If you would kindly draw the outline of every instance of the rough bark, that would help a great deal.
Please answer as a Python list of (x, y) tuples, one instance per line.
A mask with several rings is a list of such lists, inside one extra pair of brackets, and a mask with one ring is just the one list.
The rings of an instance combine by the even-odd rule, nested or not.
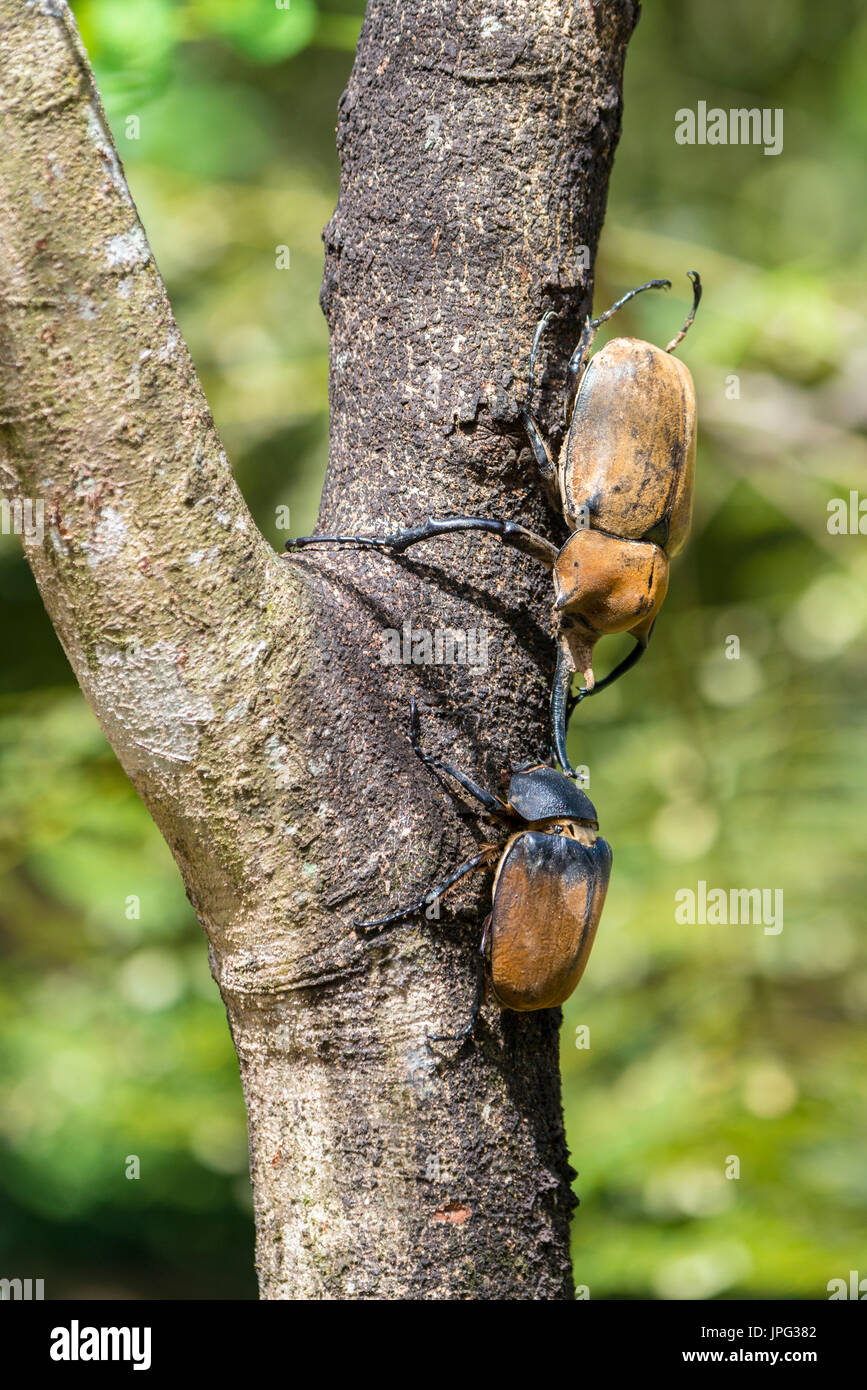
[[(66, 5), (0, 0), (2, 147), (0, 154), (0, 474), (7, 497), (45, 499), (46, 537), (27, 543), (28, 559), (74, 670), (116, 753), (171, 847), (202, 925), (238, 1052), (249, 1118), (261, 1293), (265, 1298), (570, 1298), (568, 1227), (572, 1201), (559, 1095), (558, 1014), (505, 1015), (488, 1001), (475, 1043), (436, 1051), (425, 1035), (462, 1026), (474, 995), (474, 961), (491, 878), (467, 879), (436, 922), (414, 919), (371, 938), (356, 933), (352, 919), (406, 901), (452, 870), (486, 834), (414, 759), (405, 736), (410, 693), (419, 694), (424, 741), (490, 785), (509, 764), (544, 753), (552, 658), (544, 571), (490, 539), (439, 540), (400, 559), (349, 551), (276, 557), (256, 530), (234, 481), (137, 217)], [(339, 118), (341, 195), (326, 237), (323, 305), (331, 327), (332, 452), (319, 525), (363, 532), (458, 512), (510, 517), (559, 535), (533, 475), (518, 419), (532, 329), (545, 306), (559, 308), (541, 414), (555, 434), (558, 370), (591, 298), (591, 265), (619, 126), (622, 62), (638, 7), (629, 0), (534, 0), (534, 4), (371, 0)], [(382, 633), (408, 624), (427, 629), (484, 629), (489, 635), (489, 667), (383, 664)]]

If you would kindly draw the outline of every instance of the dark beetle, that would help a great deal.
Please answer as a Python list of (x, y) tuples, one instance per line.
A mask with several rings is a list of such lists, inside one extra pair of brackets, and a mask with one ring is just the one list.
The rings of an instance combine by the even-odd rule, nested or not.
[[(546, 326), (556, 314), (549, 310), (537, 326), (530, 357), (527, 404), (521, 416), (547, 495), (569, 526), (570, 536), (561, 548), (517, 523), (478, 517), (429, 518), (425, 524), (382, 537), (315, 536), (286, 541), (286, 550), (317, 544), (368, 545), (398, 554), (431, 537), (468, 531), (483, 531), (535, 558), (552, 571), (555, 586), (554, 621), (559, 653), (551, 700), (552, 743), (561, 766), (574, 777), (566, 750), (566, 725), (574, 704), (606, 687), (633, 666), (646, 649), (667, 588), (669, 559), (681, 549), (690, 528), (695, 458), (696, 420), (694, 388), (688, 368), (671, 355), (692, 323), (703, 291), (698, 273), (690, 271), (695, 297), (686, 323), (664, 351), (639, 339), (614, 339), (592, 358), (588, 355), (597, 329), (631, 298), (649, 288), (670, 287), (669, 280), (653, 280), (629, 292), (599, 318), (586, 321), (578, 344), (568, 364), (565, 409), (568, 431), (556, 465), (530, 411), (536, 354)], [(605, 679), (596, 683), (592, 667), (593, 650), (600, 636), (626, 632), (635, 637), (635, 647)], [(586, 684), (570, 699), (571, 678), (579, 670)]]
[[(504, 846), (487, 845), (443, 882), (412, 903), (379, 918), (355, 923), (359, 929), (373, 930), (425, 909), (467, 874), (496, 862), (491, 912), (485, 922), (480, 950), (480, 983), (489, 978), (495, 998), (502, 1007), (522, 1012), (560, 1006), (575, 990), (587, 963), (606, 896), (612, 861), (611, 847), (599, 835), (596, 808), (576, 783), (547, 763), (513, 771), (506, 801), (485, 790), (453, 766), (423, 752), (419, 744), (416, 700), (411, 704), (410, 737), (413, 748), (427, 767), (451, 776), (492, 817), (515, 828)], [(479, 989), (468, 1026), (458, 1035), (434, 1035), (433, 1040), (457, 1041), (472, 1032), (482, 999)]]

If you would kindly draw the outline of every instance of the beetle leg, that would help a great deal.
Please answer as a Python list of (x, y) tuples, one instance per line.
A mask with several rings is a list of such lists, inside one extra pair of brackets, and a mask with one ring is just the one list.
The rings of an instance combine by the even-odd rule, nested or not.
[(603, 679), (595, 683), (591, 689), (583, 688), (573, 697), (575, 703), (588, 696), (594, 695), (612, 684), (630, 669), (634, 667), (647, 650), (648, 639), (643, 640), (637, 640), (635, 646), (619, 664)]
[(521, 411), (521, 417), (539, 473), (548, 496), (553, 505), (559, 507), (560, 503), (555, 466), (537, 423), (531, 412), (535, 381), (535, 364), (540, 341), (549, 322), (560, 315), (550, 308), (543, 316), (536, 327), (529, 360), (527, 392), (526, 404)]
[(501, 819), (512, 819), (512, 814), (508, 807), (497, 797), (480, 786), (454, 766), (425, 753), (420, 746), (418, 739), (419, 728), (416, 697), (412, 696), (410, 706), (410, 742), (413, 749), (422, 762), (429, 768), (446, 773), (457, 781), (462, 788), (483, 806), (488, 814)]
[(548, 447), (542, 436), (537, 423), (527, 407), (521, 410), (521, 417), (539, 474), (549, 500), (553, 506), (559, 510), (562, 506), (559, 490), (557, 472)]
[(557, 311), (549, 308), (537, 324), (531, 349), (528, 372), (528, 386), (527, 403), (529, 408), (534, 389), (535, 362), (540, 342), (549, 322), (553, 319), (559, 317)]
[(632, 298), (648, 289), (655, 288), (671, 288), (671, 281), (667, 279), (654, 279), (628, 292), (596, 319), (587, 319), (578, 344), (570, 360), (567, 370), (567, 386), (565, 406), (566, 417), (568, 421), (586, 361), (586, 357), (596, 332), (600, 326), (606, 322)]
[(671, 281), (667, 279), (653, 279), (629, 291), (600, 316), (589, 323), (592, 328), (596, 329), (611, 318), (622, 307), (635, 296), (651, 288), (671, 288)]
[(381, 537), (366, 537), (354, 535), (316, 535), (287, 540), (285, 549), (289, 551), (313, 545), (347, 545), (389, 550), (400, 555), (413, 545), (435, 537), (466, 531), (479, 531), (493, 534), (505, 545), (518, 549), (543, 563), (548, 569), (552, 569), (559, 550), (552, 543), (518, 523), (478, 517), (451, 517), (443, 519), (430, 518), (422, 525)]
[(568, 696), (566, 708), (566, 719), (567, 729), (573, 713), (584, 696), (576, 693)]
[(420, 898), (394, 912), (375, 919), (354, 922), (355, 927), (362, 930), (372, 930), (399, 920), (425, 908), (442, 896), (461, 878), (486, 864), (494, 855), (499, 856), (501, 849), (496, 846), (487, 846), (479, 853), (462, 865), (442, 883), (429, 890)]
[(702, 295), (703, 288), (699, 274), (695, 271), (688, 271), (688, 276), (693, 284), (694, 294), (692, 308), (681, 329), (666, 347), (666, 352), (671, 353), (683, 339), (693, 323)]
[(514, 765), (509, 769), (512, 775), (538, 768), (541, 766), (549, 766), (553, 765), (553, 750), (549, 750), (548, 756), (543, 759), (538, 758), (530, 760), (521, 764)]
[(479, 950), (475, 956), (477, 974), (475, 995), (471, 1010), (469, 1023), (458, 1034), (444, 1034), (436, 1035), (426, 1034), (426, 1041), (431, 1042), (445, 1042), (461, 1043), (472, 1034), (476, 1025), (484, 997), (485, 987), (485, 975), (487, 942), (491, 918), (489, 914), (484, 923), (482, 939)]
[(570, 419), (575, 399), (596, 329), (588, 317), (585, 323), (578, 344), (568, 362), (566, 372), (566, 383), (564, 399), (564, 417), (567, 423)]

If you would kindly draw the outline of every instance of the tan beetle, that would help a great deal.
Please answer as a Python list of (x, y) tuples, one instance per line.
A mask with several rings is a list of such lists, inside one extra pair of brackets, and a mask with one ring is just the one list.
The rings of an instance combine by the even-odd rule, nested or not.
[[(596, 320), (587, 319), (578, 344), (568, 364), (565, 407), (569, 428), (556, 465), (531, 413), (535, 360), (542, 334), (556, 312), (549, 310), (537, 326), (530, 357), (527, 406), (520, 413), (541, 478), (551, 502), (562, 514), (571, 532), (562, 548), (517, 523), (478, 517), (429, 518), (425, 524), (384, 537), (312, 536), (286, 541), (287, 551), (318, 544), (371, 546), (399, 554), (427, 538), (467, 531), (484, 531), (539, 560), (552, 572), (555, 586), (554, 621), (558, 655), (551, 700), (552, 748), (566, 774), (575, 777), (566, 752), (566, 728), (571, 710), (580, 700), (607, 687), (635, 664), (647, 647), (668, 583), (669, 561), (684, 545), (691, 523), (696, 441), (695, 393), (689, 369), (672, 354), (692, 324), (703, 290), (698, 272), (689, 271), (694, 293), (692, 308), (681, 330), (664, 350), (638, 339), (615, 338), (590, 358), (590, 349), (597, 330), (625, 303), (646, 289), (670, 287), (669, 280), (652, 280), (626, 294)], [(595, 645), (602, 635), (632, 634), (636, 646), (603, 680), (596, 682), (592, 664)], [(577, 670), (584, 676), (585, 685), (570, 699), (571, 678)]]

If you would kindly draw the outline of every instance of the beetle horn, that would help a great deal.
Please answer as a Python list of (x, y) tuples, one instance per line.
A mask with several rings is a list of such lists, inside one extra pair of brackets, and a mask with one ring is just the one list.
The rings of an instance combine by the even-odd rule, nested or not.
[[(578, 775), (569, 762), (566, 746), (567, 724), (567, 714), (570, 710), (570, 691), (571, 679), (577, 668), (574, 652), (566, 634), (562, 630), (558, 635), (558, 653), (551, 698), (551, 721), (554, 750), (557, 760), (566, 774), (575, 779)], [(590, 652), (587, 652), (588, 664), (583, 674), (587, 683), (584, 689), (577, 697), (573, 697), (572, 708), (594, 687), (593, 673), (589, 663)]]
[(558, 655), (551, 697), (551, 717), (552, 733), (556, 757), (564, 771), (574, 775), (566, 750), (566, 711), (572, 676), (574, 669), (567, 642), (561, 638), (558, 643)]

